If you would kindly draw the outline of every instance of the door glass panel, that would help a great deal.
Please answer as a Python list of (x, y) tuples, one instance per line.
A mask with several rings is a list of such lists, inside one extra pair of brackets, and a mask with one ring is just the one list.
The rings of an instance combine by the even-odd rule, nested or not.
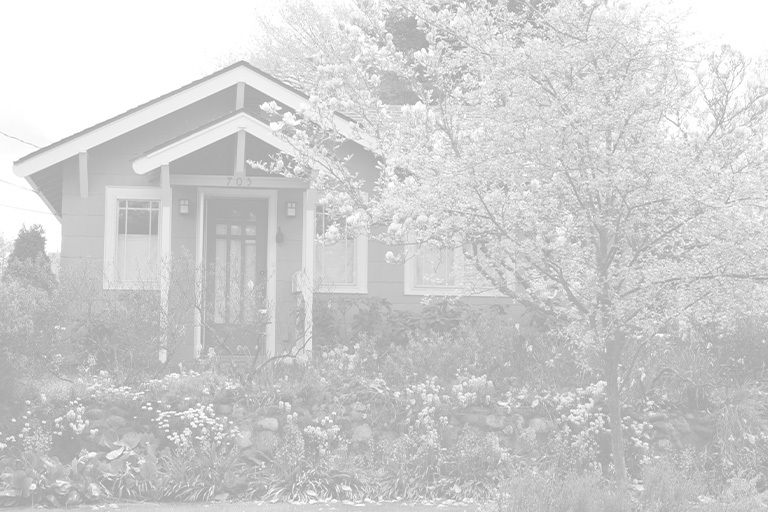
[(254, 240), (245, 240), (245, 269), (244, 282), (246, 287), (244, 301), (244, 316), (246, 321), (254, 321), (256, 317), (257, 302), (260, 298), (260, 287), (257, 282), (256, 267), (256, 244)]
[(215, 289), (214, 292), (214, 323), (224, 323), (226, 316), (226, 298), (227, 294), (226, 285), (226, 278), (227, 270), (226, 266), (227, 258), (227, 243), (226, 239), (217, 239), (215, 246), (215, 263), (213, 280)]
[(230, 323), (240, 322), (241, 303), (243, 291), (242, 286), (242, 269), (241, 240), (230, 240), (229, 277), (229, 313), (228, 318)]
[(239, 225), (231, 225), (230, 230), (231, 228), (231, 233), (229, 233), (233, 236), (240, 236), (242, 231), (241, 230), (241, 226)]
[(216, 227), (216, 235), (227, 235), (227, 225), (225, 224), (217, 224)]

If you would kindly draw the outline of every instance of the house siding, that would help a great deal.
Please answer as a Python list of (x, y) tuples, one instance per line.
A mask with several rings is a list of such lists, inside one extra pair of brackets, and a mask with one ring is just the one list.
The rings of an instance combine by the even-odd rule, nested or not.
[[(106, 187), (115, 186), (139, 187), (159, 187), (159, 178), (157, 170), (140, 176), (133, 171), (132, 161), (161, 144), (186, 134), (235, 110), (237, 88), (233, 86), (88, 150), (88, 198), (80, 197), (78, 165), (77, 156), (49, 167), (62, 174), (62, 267), (73, 267), (78, 262), (87, 262), (88, 277), (101, 286), (104, 249)], [(299, 336), (296, 330), (298, 304), (292, 290), (292, 275), (302, 270), (303, 256), (302, 240), (304, 216), (303, 190), (277, 189), (277, 228), (283, 239), (276, 245), (276, 290), (275, 347), (278, 353), (290, 347)], [(392, 248), (372, 240), (368, 249), (368, 296), (384, 298), (396, 308), (415, 311), (421, 308), (423, 297), (404, 294), (404, 267), (386, 263), (386, 252)], [(191, 186), (177, 186), (172, 188), (171, 217), (171, 250), (174, 258), (188, 257), (194, 260), (198, 244), (197, 212), (198, 188)], [(170, 164), (171, 175), (231, 175), (235, 165), (236, 134), (182, 157)], [(366, 192), (373, 195), (378, 174), (377, 160), (357, 143), (349, 141), (339, 148), (339, 157), (350, 156), (349, 166), (357, 171), (365, 183)], [(177, 348), (175, 359), (188, 360), (194, 358), (194, 310), (188, 306), (181, 345)], [(179, 274), (186, 266), (174, 264), (174, 274), (169, 296), (172, 305), (179, 304), (195, 280)], [(248, 134), (246, 138), (246, 159), (267, 160), (278, 150)], [(245, 101), (251, 111), (269, 98), (247, 86)], [(496, 297), (470, 297), (464, 300), (471, 304), (491, 304), (500, 302)], [(188, 199), (194, 210), (184, 216), (178, 212), (179, 199)], [(296, 217), (287, 217), (286, 202), (296, 202)], [(357, 298), (361, 295), (329, 294), (318, 294), (321, 299), (344, 296)], [(246, 165), (247, 176), (264, 175), (262, 171), (252, 170)], [(515, 314), (522, 314), (522, 307), (515, 307)]]

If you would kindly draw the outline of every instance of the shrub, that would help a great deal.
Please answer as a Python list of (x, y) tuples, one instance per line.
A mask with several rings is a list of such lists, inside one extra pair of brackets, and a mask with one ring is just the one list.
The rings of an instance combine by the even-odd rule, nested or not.
[(655, 463), (646, 467), (643, 476), (643, 488), (638, 500), (642, 510), (650, 512), (670, 512), (690, 510), (691, 504), (697, 501), (706, 489), (705, 474), (698, 472), (686, 471), (682, 468), (675, 466), (670, 460), (657, 460)]
[(577, 474), (569, 474), (564, 477), (557, 477), (550, 473), (532, 472), (522, 472), (504, 481), (500, 487), (494, 512), (532, 512), (545, 511), (560, 512), (622, 512), (629, 509), (622, 500), (600, 476), (593, 473)]
[[(534, 407), (546, 411), (551, 420), (547, 426), (551, 431), (542, 444), (537, 432), (528, 432), (533, 450), (543, 455), (542, 465), (548, 469), (563, 474), (590, 472), (610, 474), (610, 430), (605, 403), (605, 381), (600, 381), (591, 385), (560, 392), (549, 392), (534, 397), (530, 403)], [(648, 462), (650, 453), (649, 436), (650, 425), (631, 416), (625, 416), (623, 423), (625, 434), (625, 454), (628, 472), (635, 477), (640, 477), (643, 469)], [(517, 396), (519, 400), (526, 397)]]
[(0, 456), (0, 506), (12, 506), (40, 504), (50, 507), (70, 507), (79, 505), (84, 502), (92, 502), (102, 500), (107, 494), (101, 482), (101, 472), (99, 468), (99, 461), (89, 454), (76, 459), (70, 464), (64, 465), (58, 459), (29, 451), (10, 450), (6, 456)]
[(747, 475), (768, 477), (768, 388), (765, 384), (747, 382), (716, 397), (719, 404), (717, 411), (716, 434), (714, 444), (722, 475), (726, 478), (737, 477)]
[(240, 451), (236, 447), (212, 443), (203, 443), (195, 447), (178, 449), (167, 448), (161, 451), (156, 471), (163, 483), (162, 497), (184, 501), (199, 501), (220, 500), (235, 496), (246, 488), (247, 476), (247, 466), (241, 459)]
[(337, 344), (352, 345), (362, 336), (366, 336), (377, 341), (379, 350), (385, 350), (390, 344), (400, 345), (405, 344), (413, 333), (419, 329), (420, 325), (418, 316), (411, 312), (394, 310), (387, 299), (374, 297), (350, 298), (336, 297), (328, 300), (315, 299), (313, 306), (313, 335), (319, 347), (328, 347)]
[[(55, 331), (56, 306), (49, 292), (15, 279), (2, 279), (0, 283), (0, 366), (0, 401), (10, 401), (23, 385), (30, 387), (35, 379), (49, 371), (57, 371), (60, 361), (55, 355), (57, 349), (62, 349)], [(19, 373), (19, 368), (24, 368), (24, 373)]]

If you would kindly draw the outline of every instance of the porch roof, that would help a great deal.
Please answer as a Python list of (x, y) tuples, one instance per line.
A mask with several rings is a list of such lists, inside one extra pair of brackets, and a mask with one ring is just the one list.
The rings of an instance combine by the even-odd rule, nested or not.
[(260, 139), (284, 153), (290, 155), (294, 153), (290, 145), (274, 134), (268, 125), (249, 111), (240, 109), (153, 148), (132, 161), (133, 170), (138, 174), (145, 174), (164, 165), (238, 132), (242, 130)]

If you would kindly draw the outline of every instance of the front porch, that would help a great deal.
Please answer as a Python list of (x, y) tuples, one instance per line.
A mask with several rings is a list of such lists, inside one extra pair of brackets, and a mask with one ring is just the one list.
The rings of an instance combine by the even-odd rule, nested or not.
[[(182, 254), (193, 261), (196, 305), (191, 312), (190, 331), (187, 335), (190, 350), (181, 350), (183, 359), (198, 358), (213, 347), (219, 355), (236, 355), (238, 350), (270, 357), (297, 346), (311, 350), (311, 320), (313, 269), (315, 193), (307, 188), (261, 188), (261, 178), (248, 179), (251, 186), (219, 187), (186, 185), (171, 187), (170, 229), (166, 236), (171, 240), (160, 259), (174, 263)], [(160, 284), (168, 308), (175, 304), (171, 275), (175, 271), (172, 265), (167, 270), (169, 277)], [(204, 178), (201, 183), (208, 185), (211, 181)], [(264, 332), (254, 332), (253, 328), (262, 328)]]
[[(282, 177), (249, 167), (245, 161), (267, 161), (290, 154), (291, 148), (275, 136), (264, 123), (246, 112), (239, 111), (177, 140), (164, 144), (132, 162), (134, 172), (146, 175), (160, 190), (160, 261), (165, 262), (160, 287), (165, 307), (170, 309), (174, 302), (172, 280), (173, 262), (183, 255), (194, 260), (196, 305), (190, 312), (190, 329), (186, 334), (188, 345), (178, 352), (182, 359), (198, 358), (225, 340), (229, 350), (242, 349), (269, 357), (299, 345), (311, 351), (311, 318), (316, 201), (307, 181)], [(263, 332), (253, 332), (257, 317), (263, 321)]]

